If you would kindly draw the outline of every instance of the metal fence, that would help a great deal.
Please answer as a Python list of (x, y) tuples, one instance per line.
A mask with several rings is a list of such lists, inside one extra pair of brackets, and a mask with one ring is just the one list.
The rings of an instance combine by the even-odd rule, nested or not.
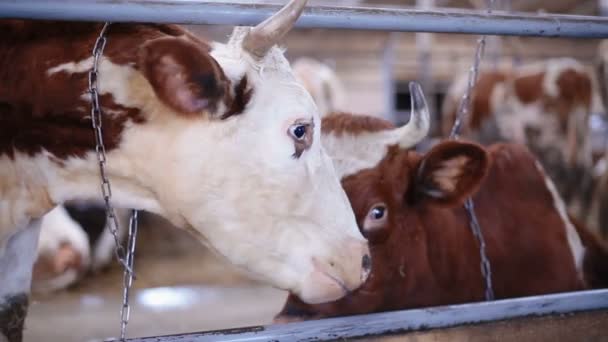
[[(165, 341), (196, 342), (222, 340), (255, 341), (266, 340), (284, 341), (309, 340), (331, 340), (398, 333), (421, 329), (440, 328), (524, 317), (578, 312), (594, 310), (608, 310), (608, 290), (595, 290), (497, 301), (346, 317), (281, 325), (238, 329), (161, 337), (137, 338), (129, 340), (135, 342)], [(585, 16), (516, 14), (497, 12), (490, 14), (480, 12), (449, 9), (430, 10), (327, 7), (320, 6), (306, 9), (296, 25), (301, 28), (317, 28), (477, 34), (583, 38), (608, 38), (608, 19)], [(54, 0), (41, 1), (31, 0), (0, 0), (0, 18), (14, 18), (91, 21), (142, 22), (193, 24), (255, 25), (278, 10), (280, 5), (190, 0), (90, 0), (86, 1)]]
[[(317, 6), (306, 8), (295, 27), (306, 28), (354, 29), (412, 32), (457, 33), (471, 34), (588, 38), (608, 38), (608, 19), (588, 16), (516, 14), (500, 12), (489, 14), (483, 12), (448, 9), (423, 10)], [(46, 1), (34, 0), (0, 0), (0, 18), (18, 18), (93, 21), (173, 23), (180, 24), (200, 24), (255, 25), (280, 9), (279, 5), (232, 2), (189, 0), (51, 0)]]

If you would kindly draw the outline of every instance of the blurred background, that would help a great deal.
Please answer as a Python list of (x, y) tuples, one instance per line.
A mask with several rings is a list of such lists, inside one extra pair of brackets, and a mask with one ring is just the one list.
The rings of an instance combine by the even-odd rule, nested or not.
[[(450, 86), (457, 77), (467, 73), (472, 64), (478, 36), (450, 34), (401, 33), (349, 30), (295, 29), (283, 40), (287, 56), (313, 92), (320, 76), (326, 81), (321, 92), (316, 98), (321, 112), (342, 111), (379, 116), (398, 124), (407, 122), (410, 108), (409, 81), (422, 82), (433, 116), (433, 137), (445, 136), (440, 129), (445, 118), (441, 115)], [(153, 215), (142, 213), (137, 243), (135, 268), (137, 276), (130, 301), (132, 306), (129, 336), (146, 336), (229, 328), (270, 323), (274, 315), (279, 312), (287, 294), (254, 281), (217, 258), (191, 236)], [(122, 299), (122, 270), (115, 260), (101, 257), (95, 271), (68, 286), (43, 286), (35, 292), (26, 325), (25, 341), (99, 341), (119, 334), (119, 312)], [(520, 67), (557, 58), (572, 58), (579, 62), (592, 77), (593, 86), (588, 123), (596, 161), (602, 159), (606, 144), (606, 122), (596, 65), (601, 59), (601, 40), (542, 38), (505, 37), (489, 36), (487, 40), (486, 52), (482, 67), (486, 70), (516, 70)], [(496, 0), (494, 6), (497, 10), (521, 12), (596, 15), (608, 15), (608, 1), (584, 0)], [(485, 9), (486, 0), (448, 0), (368, 1), (360, 0), (311, 1), (310, 6), (321, 5), (438, 9), (442, 8)], [(224, 26), (187, 26), (195, 33), (208, 40), (225, 42), (233, 28)], [(91, 240), (91, 248), (109, 248), (94, 244)], [(267, 3), (284, 3), (280, 1), (257, 1)]]

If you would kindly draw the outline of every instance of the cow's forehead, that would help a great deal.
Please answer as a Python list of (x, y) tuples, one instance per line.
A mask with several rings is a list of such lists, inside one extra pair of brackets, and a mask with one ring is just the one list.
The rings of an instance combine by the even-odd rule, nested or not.
[(414, 167), (420, 157), (415, 152), (395, 146), (391, 146), (384, 157), (377, 165), (372, 168), (365, 169), (344, 178), (342, 182), (343, 186), (350, 198), (357, 217), (360, 218), (364, 216), (369, 206), (377, 202), (391, 202), (398, 201), (402, 198), (409, 185)]
[(285, 57), (283, 49), (275, 46), (269, 50), (267, 55), (262, 60), (255, 60), (248, 54), (242, 51), (241, 47), (233, 44), (226, 44), (214, 43), (211, 55), (218, 61), (227, 77), (235, 82), (246, 76), (253, 86), (253, 97), (263, 105), (271, 102), (275, 112), (294, 116), (311, 117), (317, 118), (318, 111), (312, 97), (304, 87), (296, 80), (288, 61)]

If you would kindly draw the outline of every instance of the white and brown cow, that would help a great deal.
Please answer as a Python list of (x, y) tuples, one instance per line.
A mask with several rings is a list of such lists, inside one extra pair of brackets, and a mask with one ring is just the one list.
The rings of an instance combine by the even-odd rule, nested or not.
[[(600, 231), (604, 237), (608, 237), (608, 167), (608, 146), (604, 146), (605, 148), (602, 158), (595, 169), (598, 179), (593, 201), (592, 221), (597, 224)], [(596, 70), (599, 92), (605, 110), (608, 109), (608, 41), (604, 40), (598, 46), (596, 66)]]
[[(114, 240), (108, 230), (104, 230), (105, 220), (105, 211), (101, 203), (73, 202), (64, 209), (58, 208), (50, 212), (42, 222), (40, 238), (38, 248), (39, 253), (35, 266), (32, 287), (33, 291), (40, 292), (51, 292), (63, 289), (75, 283), (89, 270), (95, 271), (109, 264), (114, 254)], [(303, 57), (292, 62), (292, 69), (296, 78), (312, 96), (321, 116), (334, 112), (345, 111), (344, 96), (344, 87), (333, 70), (327, 65), (311, 58)], [(124, 238), (127, 222), (126, 211), (121, 211), (119, 217), (122, 222), (120, 233)]]
[[(511, 69), (486, 70), (481, 72), (471, 98), (472, 103), (470, 112), (461, 132), (466, 137), (485, 144), (503, 141), (510, 141), (527, 145), (539, 159), (556, 184), (560, 193), (575, 212), (584, 217), (589, 209), (591, 201), (593, 176), (592, 171), (593, 165), (589, 131), (589, 119), (593, 103), (594, 89), (592, 76), (579, 61), (567, 58), (559, 58)], [(443, 135), (448, 136), (455, 117), (457, 108), (466, 86), (468, 74), (464, 74), (456, 78), (449, 90), (443, 107), (442, 124)]]
[[(293, 0), (277, 14), (254, 28), (236, 28), (227, 44), (203, 42), (179, 27), (164, 25), (114, 24), (109, 27), (104, 54), (100, 60), (98, 86), (103, 114), (103, 133), (115, 206), (142, 209), (164, 216), (177, 226), (185, 228), (225, 259), (272, 285), (296, 293), (304, 302), (315, 303), (336, 299), (357, 288), (366, 279), (370, 264), (367, 243), (358, 230), (352, 209), (320, 141), (320, 117), (310, 96), (296, 81), (282, 50), (274, 45), (297, 21), (306, 0)], [(20, 341), (42, 215), (65, 201), (98, 199), (100, 195), (99, 173), (90, 116), (91, 100), (87, 90), (88, 72), (93, 67), (92, 48), (103, 25), (91, 23), (80, 23), (4, 20), (0, 22), (0, 194), (0, 335), (12, 342)]]

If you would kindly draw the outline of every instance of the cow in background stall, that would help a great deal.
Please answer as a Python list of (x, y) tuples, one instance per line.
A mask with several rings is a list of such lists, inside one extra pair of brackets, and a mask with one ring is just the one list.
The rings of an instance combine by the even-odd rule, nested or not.
[[(571, 291), (608, 286), (608, 247), (580, 224), (569, 219), (564, 204), (551, 180), (532, 154), (523, 145), (508, 143), (495, 144), (486, 148), (470, 142), (456, 141), (440, 142), (423, 155), (409, 148), (416, 142), (408, 138), (406, 142), (398, 140), (403, 128), (396, 128), (389, 122), (378, 118), (341, 114), (324, 118), (323, 130), (325, 145), (342, 177), (342, 184), (351, 202), (361, 231), (370, 243), (372, 258), (372, 274), (362, 287), (338, 301), (309, 306), (291, 295), (275, 322), (283, 322), (479, 301), (484, 301), (484, 281), (481, 273), (478, 243), (469, 228), (470, 221), (462, 205), (465, 199), (472, 195), (486, 245), (486, 252), (491, 263), (493, 288), (497, 299)], [(357, 154), (352, 151), (368, 151)]]
[(187, 231), (231, 263), (272, 286), (295, 292), (304, 302), (317, 303), (340, 298), (361, 285), (370, 273), (369, 246), (357, 227), (354, 214), (330, 160), (320, 143), (320, 117), (312, 98), (295, 79), (289, 63), (276, 43), (291, 29), (306, 5), (306, 0), (292, 0), (278, 12), (254, 28), (236, 27), (227, 44), (204, 42), (179, 26), (170, 25), (113, 23), (109, 28), (103, 55), (95, 59), (91, 53), (104, 25), (96, 23), (0, 20), (0, 210), (0, 341), (21, 342), (42, 217), (57, 206), (69, 201), (100, 199), (101, 193), (95, 139), (91, 127), (91, 98), (88, 74), (98, 60), (97, 88), (107, 161), (106, 176), (111, 180), (114, 206), (154, 212)]
[[(597, 224), (602, 235), (608, 238), (608, 146), (605, 146), (604, 152), (600, 161), (595, 169), (598, 180), (594, 196), (593, 207), (593, 215), (591, 219)], [(608, 110), (608, 41), (604, 40), (599, 44), (596, 65), (596, 72), (600, 97), (602, 101), (605, 110)]]
[[(56, 207), (43, 217), (41, 224), (36, 261), (33, 268), (32, 281), (32, 292), (46, 294), (64, 289), (74, 284), (91, 272), (95, 273), (105, 268), (114, 260), (115, 252), (115, 239), (106, 227), (106, 213), (104, 204), (97, 202), (82, 202), (78, 201), (68, 203)], [(114, 209), (119, 223), (118, 238), (121, 243), (125, 238), (128, 227), (129, 211), (124, 209)]]
[(306, 57), (302, 57), (295, 60), (292, 65), (293, 71), (298, 80), (312, 96), (322, 117), (334, 112), (341, 112), (346, 110), (346, 96), (344, 86), (334, 70), (327, 65), (317, 60)]
[[(555, 181), (559, 192), (563, 197), (572, 213), (578, 218), (586, 219), (591, 209), (595, 179), (593, 172), (593, 162), (589, 131), (589, 121), (594, 99), (594, 76), (578, 61), (568, 58), (558, 58), (510, 69), (481, 70), (471, 100), (471, 109), (466, 121), (463, 125), (461, 134), (465, 137), (484, 144), (507, 141), (525, 144), (538, 158), (551, 178)], [(448, 91), (442, 112), (442, 130), (444, 136), (448, 136), (455, 117), (459, 102), (466, 88), (468, 73), (455, 79)]]

